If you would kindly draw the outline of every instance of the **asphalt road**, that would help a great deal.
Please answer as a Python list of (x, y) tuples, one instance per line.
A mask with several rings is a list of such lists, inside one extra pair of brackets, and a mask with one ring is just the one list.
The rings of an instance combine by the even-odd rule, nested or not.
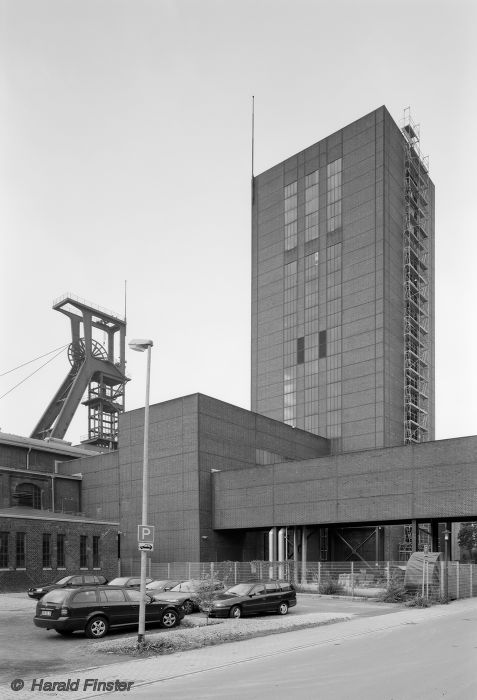
[(353, 698), (362, 700), (476, 700), (477, 693), (477, 605), (463, 611), (456, 606), (455, 614), (417, 622), (407, 621), (397, 626), (386, 628), (386, 618), (374, 631), (361, 635), (354, 632), (351, 624), (341, 623), (339, 635), (332, 636), (329, 629), (324, 632), (331, 637), (328, 641), (317, 643), (316, 632), (307, 630), (294, 633), (297, 647), (271, 654), (257, 654), (258, 658), (229, 663), (222, 667), (164, 680), (134, 688), (134, 700), (163, 698), (167, 700), (224, 700), (288, 700), (294, 697), (304, 700), (349, 700)]
[[(13, 678), (49, 676), (91, 667), (105, 666), (114, 662), (129, 661), (131, 657), (127, 656), (91, 653), (92, 642), (81, 633), (77, 633), (71, 637), (62, 637), (52, 630), (48, 631), (37, 628), (32, 624), (36, 603), (25, 595), (0, 595), (0, 683), (8, 682)], [(326, 612), (337, 611), (365, 617), (385, 614), (396, 610), (395, 606), (325, 597), (299, 595), (297, 606), (290, 611), (289, 615), (310, 612)], [(125, 632), (111, 631), (108, 638), (124, 638), (136, 635), (136, 631), (132, 628)], [(160, 632), (160, 627), (155, 627), (153, 632)]]

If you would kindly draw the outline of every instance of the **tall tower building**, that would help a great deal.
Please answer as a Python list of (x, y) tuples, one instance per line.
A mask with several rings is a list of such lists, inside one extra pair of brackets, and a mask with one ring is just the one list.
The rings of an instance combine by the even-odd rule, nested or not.
[(427, 160), (420, 155), (418, 129), (407, 113), (400, 129), (383, 106), (253, 178), (252, 232), (252, 410), (331, 439), (336, 452), (378, 448), (434, 439), (434, 186), (429, 177)]

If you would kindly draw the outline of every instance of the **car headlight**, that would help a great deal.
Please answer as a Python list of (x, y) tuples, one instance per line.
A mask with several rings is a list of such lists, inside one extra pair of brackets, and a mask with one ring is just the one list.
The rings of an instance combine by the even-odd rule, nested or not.
[(34, 590), (34, 592), (38, 592), (37, 593), (43, 592), (43, 588), (37, 588), (32, 590)]
[(214, 603), (212, 607), (224, 607), (227, 605), (224, 603)]

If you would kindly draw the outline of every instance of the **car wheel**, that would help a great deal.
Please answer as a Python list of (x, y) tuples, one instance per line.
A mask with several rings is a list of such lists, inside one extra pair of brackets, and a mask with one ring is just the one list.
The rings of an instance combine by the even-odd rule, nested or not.
[(175, 626), (179, 623), (179, 618), (177, 614), (174, 610), (170, 609), (163, 612), (161, 616), (160, 621), (162, 626), (167, 628), (171, 628)]
[(229, 616), (230, 617), (235, 619), (239, 619), (241, 616), (241, 609), (239, 606), (235, 605), (230, 609)]
[(194, 609), (194, 606), (191, 600), (187, 600), (183, 602), (183, 607), (185, 614), (189, 614), (193, 613)]
[(281, 602), (278, 608), (278, 613), (281, 615), (286, 615), (288, 611), (288, 603), (286, 602)]
[(56, 629), (55, 631), (62, 636), (70, 636), (74, 633), (73, 632), (72, 630), (62, 630)]
[(98, 639), (103, 637), (107, 634), (109, 627), (107, 620), (103, 617), (98, 616), (92, 618), (87, 624), (85, 628), (85, 633), (88, 638)]

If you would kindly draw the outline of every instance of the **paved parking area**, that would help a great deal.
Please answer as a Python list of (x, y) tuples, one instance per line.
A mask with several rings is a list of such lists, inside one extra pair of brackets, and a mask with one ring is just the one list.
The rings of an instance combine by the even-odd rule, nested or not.
[[(0, 663), (0, 683), (6, 682), (16, 677), (31, 677), (58, 674), (80, 668), (96, 667), (130, 660), (129, 656), (98, 654), (93, 649), (93, 641), (78, 633), (71, 637), (62, 637), (54, 632), (36, 628), (33, 624), (36, 601), (29, 599), (25, 593), (0, 594), (0, 648), (2, 652)], [(395, 611), (397, 606), (323, 596), (298, 594), (298, 605), (290, 610), (289, 615), (323, 612), (338, 612), (360, 617), (372, 617)], [(134, 628), (125, 631), (112, 631), (105, 640), (126, 638), (136, 635)], [(154, 627), (154, 633), (162, 632), (161, 628)], [(95, 648), (100, 642), (94, 642)]]

